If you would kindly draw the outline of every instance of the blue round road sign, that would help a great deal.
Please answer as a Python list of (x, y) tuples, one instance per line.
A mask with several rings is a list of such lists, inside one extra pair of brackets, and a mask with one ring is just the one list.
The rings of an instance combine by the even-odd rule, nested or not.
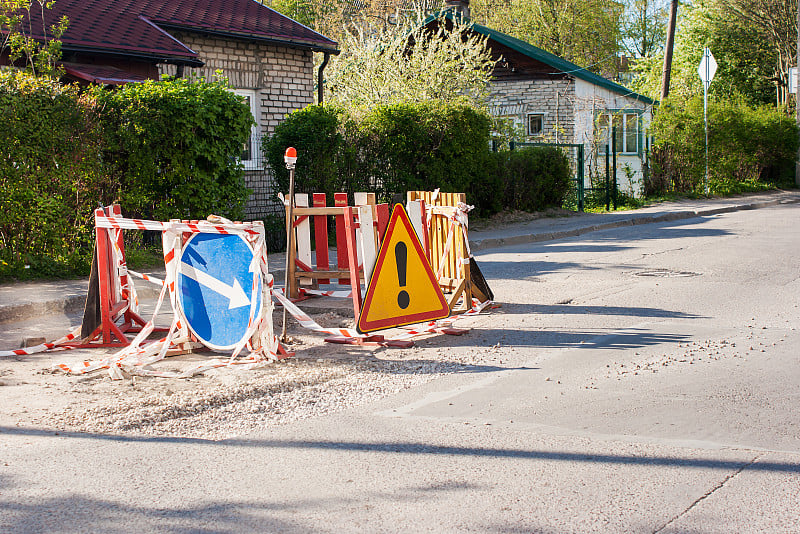
[(249, 326), (253, 280), (257, 281), (256, 302), (254, 319), (260, 315), (262, 301), (261, 296), (262, 280), (259, 270), (250, 271), (255, 253), (244, 238), (238, 235), (200, 233), (190, 237), (185, 244), (181, 254), (177, 280), (177, 298), (179, 306), (188, 327), (203, 344), (214, 350), (230, 350), (243, 340)]

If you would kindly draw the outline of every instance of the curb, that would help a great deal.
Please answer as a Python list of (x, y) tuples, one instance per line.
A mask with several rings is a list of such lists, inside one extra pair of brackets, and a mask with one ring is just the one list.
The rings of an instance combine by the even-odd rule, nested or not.
[(22, 321), (44, 315), (59, 314), (67, 314), (78, 313), (82, 311), (84, 307), (86, 299), (86, 295), (74, 295), (61, 299), (36, 302), (30, 302), (5, 306), (0, 306), (0, 324), (5, 323)]
[(593, 232), (621, 227), (674, 221), (738, 211), (751, 210), (779, 205), (800, 203), (800, 199), (776, 199), (739, 205), (699, 210), (676, 212), (666, 214), (649, 216), (644, 215), (618, 221), (587, 226), (586, 227), (556, 232), (550, 232), (535, 234), (525, 234), (503, 238), (489, 238), (481, 240), (470, 241), (470, 248), (474, 251), (500, 247), (548, 241), (574, 237)]

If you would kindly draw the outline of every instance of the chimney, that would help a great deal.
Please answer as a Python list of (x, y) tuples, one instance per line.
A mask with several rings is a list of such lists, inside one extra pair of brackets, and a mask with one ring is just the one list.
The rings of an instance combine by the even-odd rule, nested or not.
[(455, 14), (460, 14), (462, 19), (469, 19), (470, 17), (469, 0), (445, 0), (445, 8), (451, 10)]

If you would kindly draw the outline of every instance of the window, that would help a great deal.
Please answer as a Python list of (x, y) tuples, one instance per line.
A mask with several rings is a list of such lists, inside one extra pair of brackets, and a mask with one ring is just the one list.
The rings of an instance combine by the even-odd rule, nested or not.
[(611, 138), (612, 128), (616, 126), (616, 149), (618, 153), (629, 154), (636, 154), (639, 150), (639, 116), (635, 113), (630, 113), (619, 112), (615, 113), (604, 113), (598, 116), (597, 131), (600, 149), (601, 153), (611, 153)]
[(255, 90), (239, 89), (234, 89), (233, 92), (238, 95), (244, 97), (245, 101), (249, 106), (256, 123), (252, 128), (249, 140), (244, 143), (241, 157), (241, 161), (246, 169), (252, 170), (261, 168), (259, 163), (261, 159), (260, 154), (260, 144), (258, 119), (259, 115), (258, 109), (257, 94)]
[(543, 133), (544, 117), (544, 113), (537, 113), (533, 114), (527, 114), (527, 132), (529, 136), (538, 136)]

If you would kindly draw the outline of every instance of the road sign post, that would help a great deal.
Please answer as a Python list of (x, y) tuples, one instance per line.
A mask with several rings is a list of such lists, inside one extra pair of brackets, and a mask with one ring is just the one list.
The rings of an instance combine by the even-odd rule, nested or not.
[[(286, 149), (284, 158), (286, 166), (290, 174), (290, 182), (287, 203), (287, 221), (286, 226), (287, 238), (286, 243), (285, 280), (284, 287), (285, 295), (289, 296), (290, 274), (290, 251), (294, 250), (294, 230), (293, 217), (294, 195), (295, 168), (297, 157), (296, 148), (290, 147)], [(287, 313), (285, 305), (283, 311), (282, 325), (281, 342), (287, 343), (286, 330)]]
[(705, 195), (709, 196), (709, 181), (708, 158), (708, 131), (707, 108), (707, 102), (708, 88), (712, 80), (717, 69), (717, 63), (709, 48), (705, 48), (702, 59), (698, 68), (698, 73), (704, 85), (704, 115), (705, 137)]

